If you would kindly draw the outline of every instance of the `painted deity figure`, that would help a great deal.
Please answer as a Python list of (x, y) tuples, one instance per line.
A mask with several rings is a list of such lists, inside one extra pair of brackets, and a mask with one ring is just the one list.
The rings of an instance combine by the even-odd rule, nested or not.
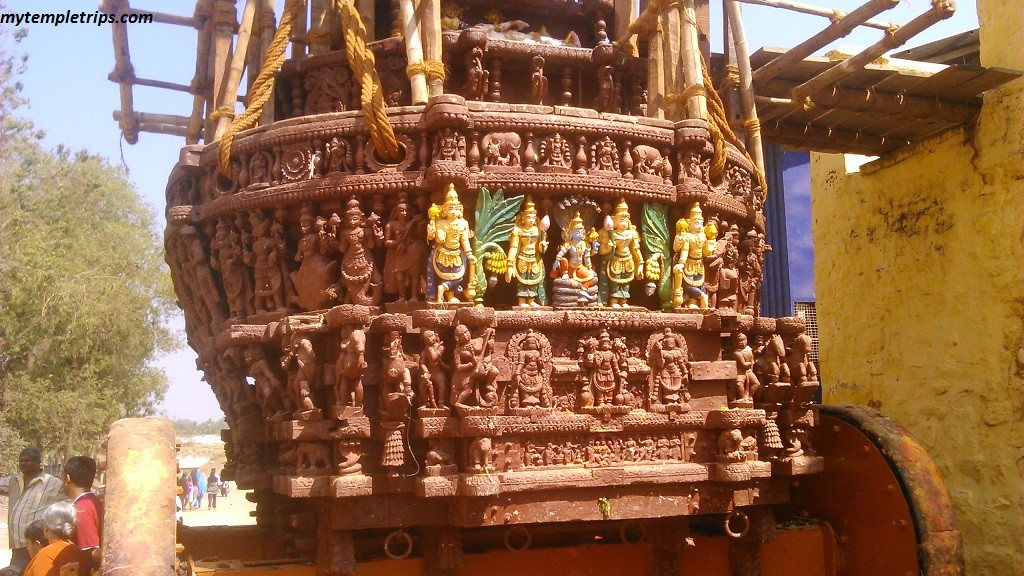
[(589, 346), (584, 355), (582, 364), (587, 370), (588, 380), (593, 401), (596, 406), (612, 405), (619, 390), (619, 383), (626, 379), (626, 367), (620, 363), (620, 357), (614, 350), (610, 336), (607, 331), (602, 331), (594, 346)]
[(335, 389), (337, 404), (339, 408), (347, 406), (357, 407), (362, 406), (363, 396), (363, 388), (362, 377), (367, 365), (365, 358), (366, 342), (366, 335), (362, 329), (354, 328), (350, 325), (343, 325), (341, 330), (338, 356), (335, 366)]
[(688, 354), (686, 344), (681, 335), (675, 333), (669, 328), (665, 328), (661, 339), (654, 345), (651, 356), (652, 368), (652, 374), (656, 388), (657, 400), (663, 405), (688, 403), (691, 397), (687, 387), (689, 379)]
[(547, 248), (546, 232), (549, 220), (545, 217), (538, 225), (538, 214), (533, 200), (527, 196), (523, 209), (517, 217), (510, 236), (508, 256), (509, 265), (506, 272), (506, 281), (515, 282), (519, 306), (538, 306), (544, 279), (543, 255)]
[(389, 220), (384, 230), (384, 244), (386, 251), (384, 274), (384, 292), (398, 295), (398, 301), (418, 301), (419, 281), (421, 277), (422, 262), (427, 252), (426, 244), (421, 236), (423, 219), (421, 214), (410, 216), (410, 207), (407, 196), (402, 194), (391, 212)]
[(469, 224), (463, 217), (464, 210), (453, 185), (449, 183), (443, 205), (433, 205), (430, 210), (430, 218), (427, 228), (427, 238), (433, 244), (427, 264), (426, 279), (426, 291), (428, 299), (438, 303), (448, 302), (458, 302), (460, 295), (471, 301), (474, 294), (466, 288), (473, 284), (476, 258), (471, 250)]
[(682, 218), (677, 222), (676, 233), (673, 242), (673, 250), (675, 254), (673, 269), (673, 305), (677, 308), (687, 306), (691, 308), (708, 308), (709, 301), (707, 292), (704, 263), (706, 258), (713, 255), (717, 241), (717, 230), (713, 223), (705, 227), (702, 212), (699, 205), (695, 203), (691, 209), (689, 218)]
[(342, 256), (339, 271), (339, 287), (343, 297), (343, 302), (360, 305), (373, 305), (380, 303), (381, 283), (380, 275), (375, 266), (372, 251), (377, 242), (383, 240), (383, 230), (378, 238), (377, 231), (364, 216), (358, 200), (354, 197), (349, 199), (344, 218), (335, 233), (337, 238), (337, 250)]
[(643, 260), (640, 249), (640, 235), (636, 227), (631, 221), (628, 207), (624, 199), (618, 204), (613, 215), (606, 220), (605, 229), (601, 231), (599, 253), (604, 257), (603, 270), (609, 285), (609, 304), (616, 308), (628, 306), (631, 282), (643, 276)]
[(434, 330), (424, 329), (421, 335), (424, 347), (419, 357), (419, 389), (423, 407), (430, 408), (448, 408), (445, 402), (447, 389), (447, 374), (452, 368), (444, 360), (445, 347), (438, 334)]
[(469, 408), (467, 401), (472, 401), (476, 406), (485, 408), (493, 406), (497, 400), (496, 381), (500, 370), (490, 361), (494, 342), (494, 328), (488, 328), (482, 336), (474, 338), (468, 326), (460, 324), (455, 328), (454, 373), (452, 379), (452, 405), (458, 408)]

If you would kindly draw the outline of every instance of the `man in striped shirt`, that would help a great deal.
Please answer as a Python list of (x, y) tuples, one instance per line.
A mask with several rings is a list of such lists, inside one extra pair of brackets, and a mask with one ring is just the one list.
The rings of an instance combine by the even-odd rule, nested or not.
[(42, 455), (38, 448), (30, 447), (24, 449), (19, 456), (19, 465), (20, 473), (0, 478), (0, 494), (7, 494), (9, 498), (8, 527), (10, 547), (12, 551), (11, 565), (0, 572), (5, 576), (11, 575), (20, 576), (27, 565), (30, 557), (24, 532), (26, 527), (35, 520), (42, 519), (44, 511), (51, 505), (65, 499), (61, 480), (44, 472), (41, 465)]

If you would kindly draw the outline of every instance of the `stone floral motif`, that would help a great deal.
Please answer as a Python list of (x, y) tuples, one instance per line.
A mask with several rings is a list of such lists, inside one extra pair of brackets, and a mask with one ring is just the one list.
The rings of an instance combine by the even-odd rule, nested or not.
[(315, 167), (313, 154), (307, 147), (299, 145), (292, 145), (284, 149), (281, 154), (281, 176), (285, 182), (292, 182), (304, 180), (312, 178), (315, 172)]

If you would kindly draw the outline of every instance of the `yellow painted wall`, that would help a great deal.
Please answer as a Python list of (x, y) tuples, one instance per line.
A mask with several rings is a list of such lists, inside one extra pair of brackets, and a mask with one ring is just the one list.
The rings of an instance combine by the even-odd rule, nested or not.
[[(968, 575), (1024, 574), (1024, 357), (1021, 338), (1024, 325), (1024, 81), (1020, 80), (988, 93), (977, 128), (947, 132), (913, 148), (867, 164), (852, 172), (843, 156), (817, 155), (812, 156), (812, 202), (821, 362), (825, 402), (869, 404), (899, 421), (926, 447), (935, 460), (952, 495), (963, 534)], [(1024, 70), (1024, 10), (1016, 0), (978, 0), (983, 65)]]

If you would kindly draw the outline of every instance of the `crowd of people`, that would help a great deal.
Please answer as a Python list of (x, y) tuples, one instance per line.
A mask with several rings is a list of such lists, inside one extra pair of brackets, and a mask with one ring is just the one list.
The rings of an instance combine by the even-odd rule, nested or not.
[(81, 576), (90, 576), (93, 570), (99, 566), (102, 528), (102, 501), (92, 490), (97, 468), (95, 460), (87, 456), (76, 456), (69, 459), (58, 476), (50, 475), (43, 470), (41, 451), (31, 447), (23, 450), (19, 456), (19, 473), (0, 478), (0, 493), (9, 497), (8, 521), (9, 543), (12, 553), (10, 565), (0, 571), (0, 576), (57, 576), (77, 573)]
[(184, 510), (201, 510), (205, 497), (207, 504), (207, 509), (217, 509), (217, 496), (227, 496), (229, 488), (229, 482), (221, 480), (216, 468), (212, 468), (208, 476), (199, 469), (195, 469), (191, 472), (182, 471), (178, 479), (180, 498), (180, 508)]

